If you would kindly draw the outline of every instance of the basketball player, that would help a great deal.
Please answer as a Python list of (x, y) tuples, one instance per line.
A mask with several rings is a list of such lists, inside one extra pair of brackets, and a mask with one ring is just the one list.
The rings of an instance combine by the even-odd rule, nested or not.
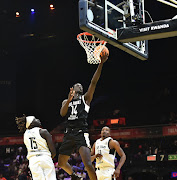
[(102, 63), (99, 64), (94, 74), (88, 89), (86, 93), (84, 95), (83, 92), (83, 88), (81, 84), (77, 83), (71, 88), (67, 99), (63, 101), (60, 111), (61, 116), (65, 116), (67, 121), (66, 131), (64, 137), (63, 142), (59, 150), (58, 165), (63, 169), (70, 175), (71, 175), (72, 180), (79, 179), (73, 172), (72, 168), (68, 162), (68, 161), (73, 150), (77, 149), (79, 152), (86, 169), (91, 180), (95, 180), (97, 179), (95, 171), (92, 165), (90, 151), (90, 146), (89, 135), (87, 131), (87, 119), (91, 102), (94, 94), (97, 83), (100, 77), (103, 65), (104, 62), (108, 59), (108, 55), (105, 55), (102, 60)]
[(56, 154), (56, 150), (52, 140), (52, 138), (49, 132), (45, 129), (39, 128), (41, 127), (41, 123), (39, 119), (37, 119), (33, 116), (22, 116), (24, 117), (16, 118), (16, 122), (18, 126), (18, 128), (22, 133), (26, 129), (25, 133), (24, 134), (24, 143), (26, 146), (28, 152), (27, 157), (29, 161), (29, 167), (31, 171), (33, 180), (56, 180), (56, 176), (55, 169), (52, 158), (54, 158)]
[[(101, 131), (101, 138), (97, 140), (96, 141), (94, 144), (92, 148), (91, 155), (92, 155), (91, 159), (93, 162), (96, 157), (96, 166), (97, 170), (96, 171), (97, 179), (100, 180), (112, 180), (112, 178), (116, 178), (119, 177), (120, 173), (120, 170), (124, 163), (126, 159), (126, 156), (119, 143), (117, 142), (119, 141), (113, 140), (110, 136), (110, 128), (108, 127), (103, 127)], [(116, 169), (115, 168), (114, 160), (115, 158), (116, 152), (118, 153), (120, 157), (121, 157), (118, 165)]]

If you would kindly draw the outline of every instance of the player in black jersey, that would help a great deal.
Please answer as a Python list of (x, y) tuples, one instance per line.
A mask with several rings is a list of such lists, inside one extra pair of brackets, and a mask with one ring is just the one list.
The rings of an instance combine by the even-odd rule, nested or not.
[(108, 56), (105, 56), (103, 60), (102, 58), (102, 63), (99, 64), (95, 73), (94, 74), (88, 89), (86, 93), (84, 95), (83, 92), (83, 88), (81, 84), (79, 83), (76, 84), (71, 88), (67, 99), (63, 101), (60, 111), (61, 116), (65, 116), (67, 121), (66, 130), (62, 145), (61, 146), (59, 150), (58, 165), (63, 169), (69, 174), (71, 175), (72, 179), (80, 179), (73, 172), (72, 168), (68, 162), (70, 156), (74, 149), (77, 149), (79, 152), (86, 169), (91, 180), (95, 180), (97, 179), (96, 174), (91, 161), (90, 146), (89, 135), (87, 131), (87, 120), (89, 109), (97, 83), (100, 77), (103, 65), (103, 64), (108, 58)]

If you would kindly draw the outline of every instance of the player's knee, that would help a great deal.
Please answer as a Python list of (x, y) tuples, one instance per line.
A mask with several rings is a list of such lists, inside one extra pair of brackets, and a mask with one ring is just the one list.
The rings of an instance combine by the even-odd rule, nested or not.
[(92, 163), (90, 162), (86, 162), (85, 165), (86, 170), (88, 171), (93, 169)]

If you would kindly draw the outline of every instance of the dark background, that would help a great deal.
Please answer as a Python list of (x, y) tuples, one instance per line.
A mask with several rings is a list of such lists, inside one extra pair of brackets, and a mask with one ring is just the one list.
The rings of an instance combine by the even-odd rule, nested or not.
[[(86, 91), (97, 66), (88, 64), (86, 58), (86, 54), (84, 50), (77, 41), (76, 36), (83, 31), (79, 29), (78, 12), (78, 1), (72, 1), (22, 0), (2, 0), (0, 8), (0, 94), (0, 119), (1, 123), (0, 130), (0, 134), (5, 136), (18, 133), (15, 122), (15, 116), (19, 116), (24, 113), (27, 115), (34, 115), (41, 119), (43, 126), (51, 130), (64, 121), (59, 114), (62, 101), (66, 98), (69, 92), (69, 88), (75, 83), (80, 82), (84, 87)], [(100, 80), (99, 80), (91, 107), (89, 118), (90, 125), (93, 119), (109, 117), (115, 109), (119, 109), (121, 115), (126, 117), (127, 126), (132, 126), (168, 123), (167, 119), (169, 112), (176, 111), (177, 97), (177, 66), (176, 47), (177, 37), (164, 39), (149, 41), (149, 59), (146, 61), (142, 61), (108, 44), (110, 52), (109, 60), (105, 63)], [(150, 14), (154, 21), (166, 19), (169, 19), (176, 15), (176, 9), (160, 3), (155, 0), (145, 1), (145, 8)], [(51, 11), (49, 8), (50, 3), (54, 4), (55, 10)], [(16, 10), (20, 12), (20, 17), (16, 19), (15, 14)], [(35, 8), (35, 14), (31, 15), (30, 8)], [(150, 22), (147, 14), (147, 22)]]

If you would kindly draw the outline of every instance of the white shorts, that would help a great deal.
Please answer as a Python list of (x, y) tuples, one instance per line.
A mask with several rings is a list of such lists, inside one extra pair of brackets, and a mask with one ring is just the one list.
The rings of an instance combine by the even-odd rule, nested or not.
[(99, 180), (111, 180), (114, 178), (112, 176), (115, 170), (114, 168), (108, 167), (106, 168), (97, 168), (96, 172), (97, 178)]
[(29, 162), (29, 167), (31, 171), (33, 179), (34, 180), (56, 180), (56, 174), (54, 165), (53, 161), (51, 157), (46, 155), (39, 155), (41, 156), (36, 156), (30, 157)]

